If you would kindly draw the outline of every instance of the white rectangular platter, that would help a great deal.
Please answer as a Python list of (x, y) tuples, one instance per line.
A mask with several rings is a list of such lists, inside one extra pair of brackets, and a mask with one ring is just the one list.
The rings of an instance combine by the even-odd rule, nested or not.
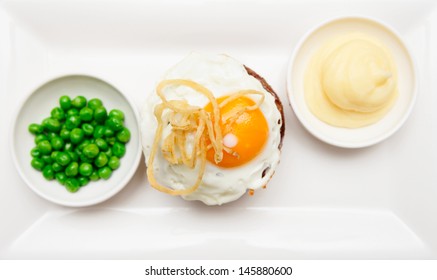
[[(0, 10), (0, 259), (85, 259), (94, 258), (195, 259), (261, 258), (284, 259), (437, 259), (437, 116), (437, 8), (434, 1), (266, 1), (236, 0), (232, 1), (200, 0), (172, 1), (2, 1)], [(264, 76), (280, 96), (285, 109), (286, 129), (281, 162), (267, 189), (258, 191), (252, 196), (246, 195), (237, 201), (220, 207), (208, 207), (198, 202), (189, 202), (157, 192), (148, 185), (145, 164), (141, 164), (134, 177), (120, 193), (108, 201), (92, 207), (75, 209), (58, 206), (42, 199), (32, 192), (21, 179), (13, 164), (7, 137), (14, 113), (22, 98), (47, 79), (65, 74), (80, 73), (102, 78), (127, 95), (139, 108), (162, 74), (191, 51), (229, 54)], [(285, 87), (287, 62), (298, 40), (313, 26), (332, 17), (349, 15), (369, 16), (382, 20), (395, 27), (410, 48), (417, 65), (419, 84), (419, 96), (412, 114), (400, 131), (386, 141), (370, 148), (350, 150), (332, 147), (312, 137), (300, 124), (289, 106)]]

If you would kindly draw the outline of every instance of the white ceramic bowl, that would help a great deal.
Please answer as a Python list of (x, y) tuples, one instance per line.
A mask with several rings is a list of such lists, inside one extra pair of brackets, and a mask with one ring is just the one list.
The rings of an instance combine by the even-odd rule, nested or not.
[[(411, 113), (417, 95), (417, 84), (414, 63), (410, 53), (398, 34), (391, 28), (377, 20), (364, 17), (341, 17), (324, 22), (309, 31), (301, 40), (295, 48), (288, 66), (287, 81), (287, 86), (289, 101), (297, 117), (306, 129), (317, 138), (332, 145), (347, 148), (358, 148), (373, 145), (387, 139), (401, 127)], [(323, 122), (313, 115), (307, 106), (304, 94), (304, 77), (306, 68), (311, 57), (327, 39), (343, 34), (355, 31), (365, 33), (377, 38), (391, 50), (397, 65), (398, 73), (398, 85), (399, 95), (393, 108), (379, 122), (365, 127), (352, 129), (335, 127)]]
[[(42, 197), (52, 202), (66, 206), (79, 207), (93, 205), (105, 201), (120, 191), (129, 181), (134, 174), (139, 164), (141, 155), (141, 146), (138, 122), (138, 112), (129, 100), (124, 95), (111, 85), (97, 78), (81, 75), (73, 75), (57, 78), (45, 83), (30, 94), (21, 105), (17, 112), (12, 126), (11, 141), (13, 159), (17, 169), (22, 178), (33, 191)], [(63, 95), (67, 95), (73, 98), (79, 95), (84, 95), (87, 99), (100, 98), (108, 111), (112, 109), (121, 109), (125, 114), (125, 125), (131, 132), (131, 138), (126, 147), (126, 153), (122, 159), (120, 167), (114, 171), (109, 179), (90, 183), (75, 193), (69, 192), (55, 180), (47, 181), (40, 172), (32, 168), (30, 164), (31, 160), (30, 150), (34, 147), (34, 135), (28, 132), (28, 125), (32, 123), (40, 123), (45, 118), (49, 116), (52, 108), (59, 106), (58, 98)]]

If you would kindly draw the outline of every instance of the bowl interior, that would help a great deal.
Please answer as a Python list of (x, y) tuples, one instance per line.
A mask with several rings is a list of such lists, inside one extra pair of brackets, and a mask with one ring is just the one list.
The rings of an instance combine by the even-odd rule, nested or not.
[[(408, 50), (397, 34), (386, 26), (371, 19), (354, 17), (336, 19), (320, 25), (308, 33), (297, 46), (290, 62), (287, 80), (288, 95), (295, 114), (310, 133), (321, 140), (333, 145), (348, 148), (358, 148), (373, 145), (385, 139), (394, 133), (404, 122), (408, 116), (415, 101), (416, 87), (414, 64)], [(398, 72), (398, 85), (399, 95), (393, 107), (383, 119), (376, 123), (365, 127), (352, 129), (335, 127), (323, 122), (313, 115), (307, 106), (304, 94), (304, 77), (307, 65), (313, 54), (330, 38), (350, 32), (359, 32), (371, 35), (386, 45), (391, 51), (396, 63)]]
[[(25, 100), (17, 114), (16, 120), (13, 127), (12, 142), (14, 159), (20, 174), (30, 188), (44, 198), (58, 204), (69, 206), (86, 206), (101, 202), (111, 197), (123, 188), (133, 175), (139, 163), (141, 153), (139, 137), (137, 114), (124, 95), (112, 86), (102, 80), (87, 76), (73, 75), (59, 78), (48, 82), (36, 90)], [(33, 169), (30, 164), (31, 159), (30, 151), (34, 146), (34, 136), (28, 132), (28, 125), (32, 123), (41, 123), (43, 119), (49, 116), (52, 108), (59, 106), (58, 100), (61, 95), (67, 95), (73, 98), (79, 95), (85, 96), (88, 100), (92, 98), (100, 98), (108, 111), (112, 109), (121, 109), (125, 114), (125, 126), (131, 130), (131, 138), (126, 147), (126, 153), (121, 162), (119, 169), (115, 170), (109, 180), (100, 180), (96, 182), (91, 182), (74, 194), (69, 192), (55, 180), (47, 181), (40, 172)]]

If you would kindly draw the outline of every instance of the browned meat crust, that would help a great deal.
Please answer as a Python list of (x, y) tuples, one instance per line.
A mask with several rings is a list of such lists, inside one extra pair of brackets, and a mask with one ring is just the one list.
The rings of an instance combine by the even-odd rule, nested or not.
[(281, 121), (280, 125), (281, 125), (280, 131), (281, 137), (280, 143), (278, 147), (280, 149), (282, 148), (282, 144), (285, 131), (285, 124), (283, 108), (282, 104), (278, 96), (274, 91), (271, 86), (267, 83), (265, 79), (259, 75), (254, 71), (248, 67), (244, 65), (245, 68), (248, 74), (259, 80), (262, 85), (266, 91), (267, 90), (275, 99), (275, 104), (281, 115)]

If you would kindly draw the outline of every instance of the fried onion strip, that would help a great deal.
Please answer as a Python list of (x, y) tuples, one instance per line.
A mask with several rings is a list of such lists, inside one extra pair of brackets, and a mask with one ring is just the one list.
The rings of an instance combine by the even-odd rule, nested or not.
[[(231, 149), (223, 146), (223, 138), (220, 123), (233, 123), (240, 115), (246, 111), (257, 109), (261, 105), (265, 98), (264, 93), (254, 90), (244, 90), (233, 93), (219, 104), (211, 91), (199, 84), (189, 80), (177, 79), (161, 81), (156, 88), (156, 92), (162, 102), (155, 107), (154, 114), (158, 124), (155, 134), (155, 136), (148, 162), (147, 173), (151, 186), (160, 191), (172, 195), (186, 195), (195, 191), (199, 186), (203, 177), (206, 165), (206, 155), (208, 150), (212, 148), (214, 151), (214, 159), (216, 163), (222, 162), (223, 156), (223, 151), (235, 157), (239, 157), (239, 155)], [(164, 127), (164, 123), (171, 126), (171, 132), (163, 141), (161, 149), (164, 158), (172, 165), (183, 164), (191, 169), (195, 168), (197, 164), (197, 160), (200, 160), (199, 172), (195, 183), (189, 188), (178, 190), (167, 187), (158, 183), (155, 178), (153, 165), (162, 137)], [(169, 86), (183, 86), (188, 87), (205, 96), (210, 102), (212, 106), (212, 113), (208, 112), (203, 108), (191, 105), (186, 100), (168, 100), (164, 94), (164, 88)], [(252, 106), (238, 108), (225, 116), (220, 116), (220, 109), (230, 102), (238, 98), (250, 94), (261, 95), (261, 98)], [(192, 148), (191, 153), (187, 152), (187, 145), (192, 142)], [(171, 110), (165, 116), (167, 117), (164, 122), (163, 117), (166, 110)], [(209, 145), (206, 144), (209, 139)], [(194, 136), (194, 140), (190, 139)]]

